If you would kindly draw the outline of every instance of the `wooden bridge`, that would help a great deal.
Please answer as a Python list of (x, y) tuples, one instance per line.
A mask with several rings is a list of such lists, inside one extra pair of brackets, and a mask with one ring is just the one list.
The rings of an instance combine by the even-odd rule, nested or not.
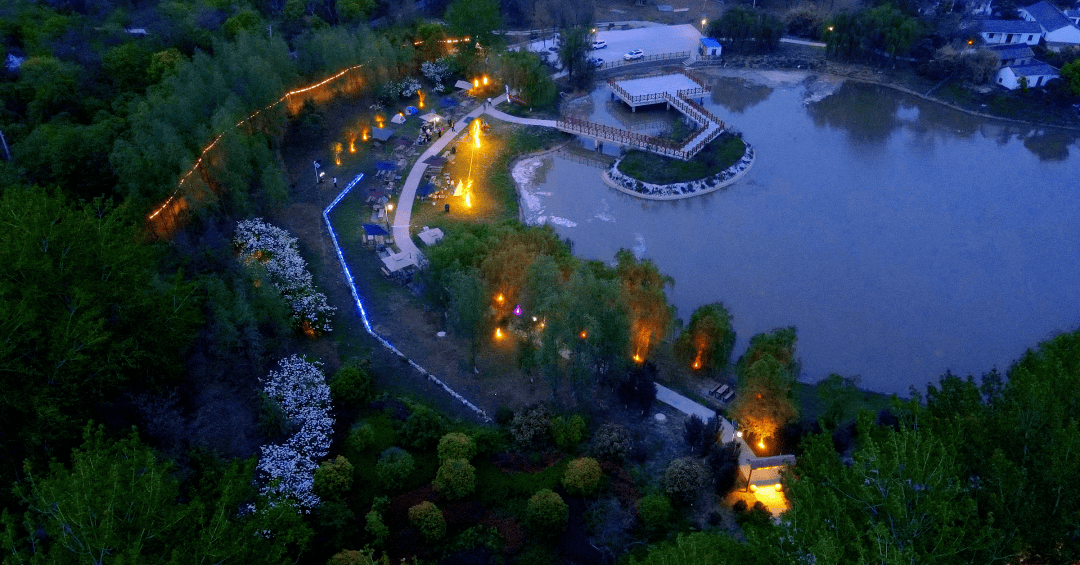
[(717, 138), (726, 129), (726, 124), (693, 99), (708, 93), (712, 89), (688, 71), (677, 73), (620, 81), (609, 79), (608, 84), (614, 94), (633, 108), (650, 104), (664, 103), (684, 114), (687, 118), (696, 123), (699, 129), (680, 145), (658, 137), (645, 135), (628, 130), (569, 117), (557, 120), (556, 127), (562, 131), (592, 138), (600, 142), (609, 142), (683, 160), (690, 160), (708, 143)]

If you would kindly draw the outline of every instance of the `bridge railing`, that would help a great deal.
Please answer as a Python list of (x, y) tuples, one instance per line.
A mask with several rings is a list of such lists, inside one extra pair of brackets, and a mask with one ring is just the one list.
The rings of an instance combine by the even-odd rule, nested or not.
[(620, 60), (606, 62), (598, 69), (603, 70), (608, 70), (633, 65), (651, 62), (669, 60), (683, 60), (690, 56), (691, 51), (682, 51), (680, 52), (665, 53), (643, 56), (642, 58), (631, 60), (620, 59)]
[(726, 127), (724, 121), (719, 118), (704, 107), (691, 99), (683, 95), (682, 91), (679, 92), (679, 97), (693, 108), (707, 117), (711, 120), (719, 124), (721, 129), (725, 129)]

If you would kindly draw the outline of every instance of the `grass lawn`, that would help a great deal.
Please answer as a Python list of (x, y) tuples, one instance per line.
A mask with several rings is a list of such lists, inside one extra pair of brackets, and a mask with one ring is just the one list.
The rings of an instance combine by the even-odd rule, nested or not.
[(637, 150), (629, 151), (618, 167), (621, 172), (633, 178), (644, 182), (656, 184), (668, 184), (703, 179), (721, 172), (740, 160), (745, 152), (745, 146), (741, 138), (729, 134), (725, 134), (710, 143), (689, 162)]

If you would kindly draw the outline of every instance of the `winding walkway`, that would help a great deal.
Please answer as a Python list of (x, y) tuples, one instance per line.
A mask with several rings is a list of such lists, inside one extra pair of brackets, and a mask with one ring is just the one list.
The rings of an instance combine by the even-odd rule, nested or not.
[[(417, 190), (428, 166), (423, 161), (442, 152), (457, 136), (462, 135), (464, 131), (448, 131), (429, 146), (417, 159), (405, 181), (398, 201), (392, 229), (395, 242), (401, 253), (411, 253), (413, 257), (421, 257), (422, 253), (412, 239), (410, 232), (411, 215)], [(555, 128), (557, 123), (553, 120), (545, 120), (516, 117), (495, 109), (494, 106), (506, 101), (506, 94), (493, 99), (489, 107), (483, 102), (465, 116), (474, 119), (485, 113), (492, 117), (506, 122)]]

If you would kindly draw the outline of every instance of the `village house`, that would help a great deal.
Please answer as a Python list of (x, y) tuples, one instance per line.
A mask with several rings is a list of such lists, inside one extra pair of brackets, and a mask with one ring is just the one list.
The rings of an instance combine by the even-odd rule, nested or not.
[(1038, 23), (1021, 20), (984, 20), (979, 23), (979, 33), (983, 42), (988, 45), (996, 45), (1000, 44), (1009, 45), (1015, 44), (1038, 45), (1042, 35), (1042, 29)]
[(1057, 51), (1064, 47), (1072, 45), (1080, 45), (1080, 29), (1060, 9), (1043, 0), (1018, 10), (1019, 15), (1026, 21), (1036, 23), (1039, 27), (1047, 46), (1050, 50)]
[(995, 53), (998, 57), (999, 61), (998, 68), (1010, 66), (1025, 65), (1032, 63), (1034, 54), (1031, 48), (1025, 44), (1018, 44), (1014, 45), (993, 45), (982, 47), (986, 50)]
[(1043, 86), (1050, 81), (1060, 78), (1058, 70), (1047, 64), (1033, 59), (1030, 63), (1021, 65), (1003, 66), (996, 75), (996, 83), (1010, 90), (1014, 90), (1023, 86), (1026, 81), (1026, 86), (1034, 88)]

